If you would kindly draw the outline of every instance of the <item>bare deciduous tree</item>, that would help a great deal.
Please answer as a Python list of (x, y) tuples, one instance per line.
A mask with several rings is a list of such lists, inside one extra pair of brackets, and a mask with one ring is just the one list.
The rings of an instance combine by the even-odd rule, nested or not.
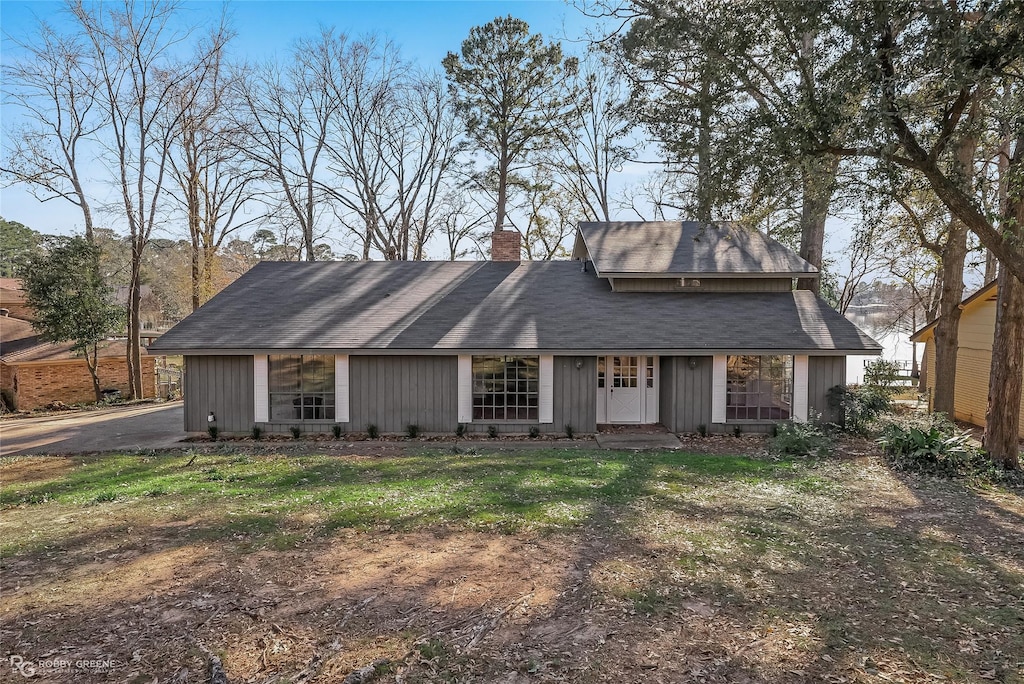
[(218, 252), (227, 238), (259, 218), (244, 218), (243, 207), (252, 203), (254, 183), (259, 171), (244, 152), (244, 133), (229, 110), (232, 78), (220, 56), (215, 57), (210, 69), (180, 83), (176, 111), (185, 112), (183, 117), (169, 111), (170, 118), (177, 120), (177, 128), (171, 132), (173, 145), (170, 161), (178, 192), (172, 194), (185, 212), (191, 246), (190, 271), (192, 310), (196, 310), (215, 293), (213, 282)]
[(180, 4), (172, 0), (146, 3), (124, 0), (114, 9), (107, 5), (87, 4), (80, 0), (71, 0), (70, 8), (86, 42), (91, 48), (90, 58), (95, 64), (99, 102), (104, 110), (104, 135), (128, 225), (132, 256), (128, 303), (128, 347), (129, 385), (133, 399), (143, 397), (140, 339), (141, 272), (144, 252), (159, 218), (169, 162), (173, 131), (187, 110), (178, 99), (177, 83), (183, 79), (196, 79), (211, 69), (228, 39), (226, 27), (222, 24), (205, 39), (194, 46), (195, 54), (187, 59), (177, 58), (174, 53), (190, 49), (191, 30), (174, 28), (174, 19)]
[(93, 211), (83, 181), (83, 167), (93, 157), (85, 151), (96, 142), (92, 137), (104, 123), (97, 101), (95, 64), (78, 35), (62, 35), (46, 23), (41, 21), (38, 33), (29, 41), (15, 43), (26, 53), (26, 57), (10, 62), (3, 70), (6, 95), (21, 109), (26, 121), (11, 137), (11, 148), (0, 166), (0, 174), (14, 182), (24, 183), (41, 202), (64, 198), (82, 211), (86, 241), (93, 242)]

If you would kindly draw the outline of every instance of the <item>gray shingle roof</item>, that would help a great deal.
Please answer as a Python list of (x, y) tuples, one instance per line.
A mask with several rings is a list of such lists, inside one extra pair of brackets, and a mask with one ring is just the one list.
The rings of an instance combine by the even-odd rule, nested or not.
[(791, 274), (817, 274), (817, 269), (784, 245), (756, 230), (749, 230), (730, 224), (706, 224), (694, 221), (672, 222), (580, 222), (579, 228), (588, 251), (599, 274), (606, 276), (621, 274), (656, 274), (668, 276), (721, 276)]
[(722, 293), (613, 293), (605, 280), (581, 271), (579, 261), (509, 263), (493, 262), (262, 262), (151, 345), (151, 351), (169, 352), (309, 349), (344, 350), (546, 350), (550, 351), (617, 350), (781, 350), (878, 352), (879, 345), (810, 292)]

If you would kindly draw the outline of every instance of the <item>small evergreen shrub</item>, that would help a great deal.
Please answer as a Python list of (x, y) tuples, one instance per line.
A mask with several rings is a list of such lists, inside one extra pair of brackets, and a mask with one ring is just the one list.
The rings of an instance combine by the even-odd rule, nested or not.
[(834, 441), (816, 423), (791, 421), (773, 425), (773, 435), (769, 442), (769, 451), (774, 454), (782, 456), (796, 457), (811, 456), (824, 457)]
[(487, 429), (487, 433), (489, 438), (496, 438), (498, 434), (497, 426), (493, 425), (489, 425)]
[(298, 426), (291, 426), (290, 429), (293, 439), (299, 439), (301, 436), (301, 428)]
[(735, 425), (733, 429), (733, 433), (735, 437), (739, 437), (743, 434), (743, 430), (742, 426), (737, 424), (738, 425)]
[(455, 433), (457, 437), (461, 438), (465, 436), (467, 431), (467, 427), (465, 424), (459, 423), (456, 428)]
[(377, 439), (379, 436), (379, 432), (378, 428), (375, 424), (371, 423), (366, 426), (367, 435), (371, 439)]
[(342, 435), (342, 426), (338, 424), (334, 424), (332, 427), (332, 434), (335, 440), (341, 439)]
[(903, 382), (900, 365), (896, 362), (879, 358), (866, 364), (864, 368), (864, 379), (863, 386), (890, 399), (901, 391)]
[(706, 437), (708, 434), (708, 429), (706, 424), (699, 424), (697, 427), (698, 434), (702, 437)]
[(573, 439), (575, 434), (574, 427), (570, 424), (566, 424), (564, 427), (565, 434), (568, 439)]
[(415, 439), (419, 433), (419, 429), (418, 425), (413, 424), (409, 424), (406, 429), (407, 435), (410, 439)]
[(535, 439), (539, 437), (540, 431), (538, 426), (531, 426), (529, 429), (529, 436), (531, 439)]
[(254, 425), (251, 429), (251, 436), (253, 440), (257, 441), (261, 440), (262, 434), (262, 429), (258, 425)]
[(828, 402), (834, 413), (838, 413), (837, 422), (839, 428), (850, 433), (863, 435), (869, 432), (873, 423), (882, 415), (892, 410), (891, 395), (881, 388), (866, 385), (845, 387), (847, 386), (837, 385), (828, 390)]
[(210, 437), (213, 441), (217, 441), (219, 432), (219, 428), (215, 425), (210, 425), (207, 430)]

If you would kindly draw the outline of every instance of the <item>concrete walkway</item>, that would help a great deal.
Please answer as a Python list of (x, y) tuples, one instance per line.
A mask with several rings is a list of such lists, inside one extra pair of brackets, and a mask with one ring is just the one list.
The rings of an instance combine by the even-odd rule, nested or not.
[(616, 450), (677, 450), (682, 448), (680, 441), (674, 434), (666, 432), (600, 432), (595, 435), (598, 446), (605, 449)]
[(124, 449), (151, 449), (172, 447), (185, 438), (182, 401), (161, 404), (149, 404), (127, 407), (120, 407), (33, 418), (13, 418), (0, 421), (0, 456), (31, 454), (63, 454)]

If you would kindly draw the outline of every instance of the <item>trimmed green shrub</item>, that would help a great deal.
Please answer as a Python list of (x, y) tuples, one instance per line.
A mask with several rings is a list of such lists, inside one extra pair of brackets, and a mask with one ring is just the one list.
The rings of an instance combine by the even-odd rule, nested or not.
[(487, 431), (488, 437), (492, 438), (496, 438), (498, 434), (497, 426), (493, 425), (488, 425)]
[(567, 424), (563, 427), (567, 438), (572, 439), (574, 438), (575, 432), (574, 428), (571, 424)]
[(213, 441), (217, 441), (219, 432), (219, 428), (215, 425), (210, 425), (207, 430), (210, 437)]
[(301, 428), (298, 426), (291, 426), (290, 429), (293, 439), (299, 439), (301, 436)]
[(418, 425), (413, 424), (409, 424), (406, 429), (407, 435), (410, 439), (415, 439), (419, 433), (419, 429)]
[(697, 431), (700, 436), (705, 438), (708, 434), (708, 429), (706, 424), (699, 424), (697, 427)]
[(540, 431), (538, 426), (530, 426), (529, 431), (529, 438), (535, 439), (539, 437)]
[(379, 436), (379, 432), (378, 428), (375, 424), (371, 423), (366, 426), (367, 435), (371, 439), (377, 439)]
[(457, 437), (461, 438), (465, 436), (467, 431), (467, 427), (465, 424), (459, 423), (456, 428), (455, 433)]
[(258, 425), (254, 425), (251, 429), (251, 436), (253, 440), (259, 441), (262, 436), (262, 429)]
[(342, 430), (342, 426), (339, 424), (333, 424), (332, 427), (332, 434), (335, 440), (341, 439), (343, 434)]

